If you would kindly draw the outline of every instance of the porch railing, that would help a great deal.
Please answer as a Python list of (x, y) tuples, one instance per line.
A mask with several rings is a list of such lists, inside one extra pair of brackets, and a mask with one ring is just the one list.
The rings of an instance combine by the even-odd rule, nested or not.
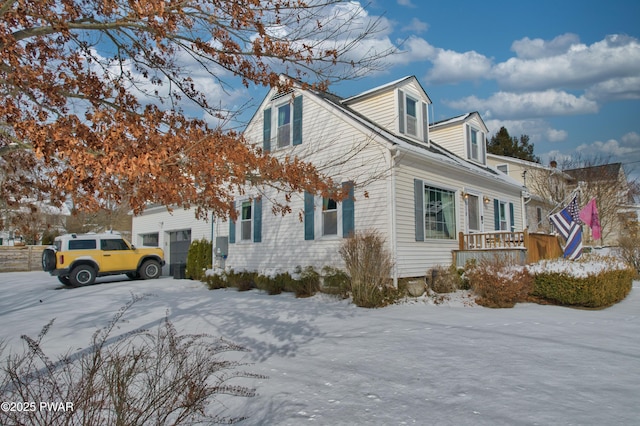
[(506, 254), (510, 253), (515, 256), (520, 257), (528, 263), (533, 263), (543, 259), (557, 258), (562, 255), (562, 249), (555, 235), (536, 233), (530, 233), (526, 230), (510, 232), (506, 231), (497, 231), (481, 233), (459, 233), (459, 250), (454, 250), (454, 261), (456, 265), (465, 263), (466, 259), (470, 258), (485, 257), (489, 255), (499, 253)]
[(462, 232), (459, 233), (459, 250), (495, 249), (502, 249), (509, 248), (514, 249), (518, 248), (525, 249), (528, 247), (528, 233), (525, 229), (524, 231), (497, 231), (482, 233), (472, 233), (466, 234)]

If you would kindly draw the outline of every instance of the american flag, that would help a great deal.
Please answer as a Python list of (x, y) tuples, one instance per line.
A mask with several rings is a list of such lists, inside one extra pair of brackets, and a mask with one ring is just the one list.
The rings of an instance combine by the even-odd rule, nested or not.
[(573, 221), (580, 225), (583, 224), (583, 223), (580, 218), (579, 212), (580, 210), (578, 206), (577, 198), (575, 195), (572, 200), (566, 208), (571, 217)]
[(560, 212), (550, 216), (550, 222), (554, 225), (556, 229), (567, 241), (564, 251), (564, 257), (573, 260), (578, 259), (582, 253), (582, 230), (581, 226), (582, 222), (579, 217), (579, 210), (577, 202), (577, 197), (574, 196), (571, 202)]

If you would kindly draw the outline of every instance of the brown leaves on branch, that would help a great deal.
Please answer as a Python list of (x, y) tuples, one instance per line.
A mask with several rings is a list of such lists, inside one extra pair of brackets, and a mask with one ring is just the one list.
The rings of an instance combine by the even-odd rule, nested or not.
[[(239, 111), (224, 111), (221, 99), (209, 99), (204, 81), (229, 89), (236, 78), (246, 86), (254, 84), (287, 89), (291, 81), (278, 78), (283, 71), (305, 82), (303, 86), (324, 89), (328, 83), (357, 75), (358, 68), (371, 68), (390, 51), (362, 53), (354, 63), (354, 51), (358, 43), (376, 32), (377, 21), (363, 26), (357, 11), (337, 16), (332, 8), (343, 1), (331, 0), (311, 3), (282, 0), (186, 0), (181, 2), (158, 0), (18, 0), (0, 5), (0, 174), (2, 198), (16, 202), (24, 198), (47, 198), (58, 203), (71, 199), (74, 205), (86, 209), (98, 208), (106, 200), (128, 203), (139, 214), (147, 203), (198, 207), (200, 213), (228, 214), (232, 195), (246, 184), (274, 186), (286, 194), (306, 190), (328, 193), (334, 185), (312, 166), (294, 158), (278, 161), (246, 143), (238, 132), (225, 129), (225, 124)], [(190, 108), (192, 117), (213, 116), (215, 125), (203, 119), (189, 117), (184, 108)]]

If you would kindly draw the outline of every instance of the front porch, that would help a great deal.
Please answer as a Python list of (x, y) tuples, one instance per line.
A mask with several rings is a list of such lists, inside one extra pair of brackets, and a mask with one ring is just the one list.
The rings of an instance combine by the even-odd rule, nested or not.
[(518, 264), (534, 263), (542, 259), (548, 259), (560, 257), (563, 252), (556, 236), (542, 233), (529, 233), (526, 229), (522, 231), (496, 231), (485, 233), (459, 233), (459, 249), (452, 252), (454, 265), (459, 268), (464, 266), (471, 259), (479, 260), (489, 258), (504, 257)]

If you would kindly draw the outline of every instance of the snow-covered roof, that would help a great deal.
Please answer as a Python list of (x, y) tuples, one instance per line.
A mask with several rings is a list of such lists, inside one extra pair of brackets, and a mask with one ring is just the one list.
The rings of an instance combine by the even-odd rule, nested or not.
[(350, 108), (344, 103), (340, 97), (322, 92), (313, 91), (313, 93), (324, 100), (332, 106), (367, 128), (373, 133), (381, 137), (390, 143), (406, 151), (414, 153), (446, 164), (491, 178), (509, 185), (518, 187), (520, 189), (524, 188), (521, 184), (514, 179), (490, 167), (477, 164), (463, 159), (430, 140), (429, 146), (409, 139), (398, 136), (379, 126), (366, 117)]
[(406, 76), (399, 79), (368, 90), (358, 94), (342, 100), (343, 104), (348, 104), (360, 99), (365, 98), (374, 94), (378, 93), (383, 92), (391, 88), (397, 87), (410, 80), (414, 80), (417, 85), (419, 86), (426, 98), (431, 104), (431, 100), (428, 95), (415, 76)]

